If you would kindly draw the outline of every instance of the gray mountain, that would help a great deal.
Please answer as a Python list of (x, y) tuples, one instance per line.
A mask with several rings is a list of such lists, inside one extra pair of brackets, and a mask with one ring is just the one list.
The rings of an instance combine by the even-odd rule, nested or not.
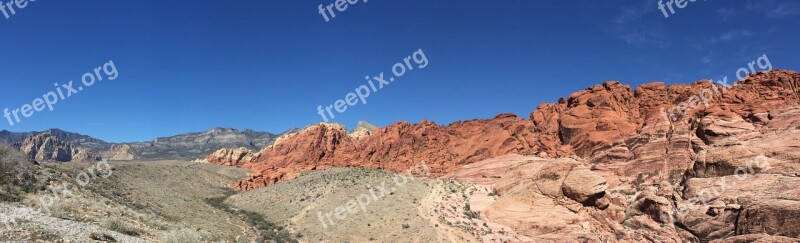
[(11, 145), (18, 148), (28, 138), (42, 134), (45, 134), (58, 139), (58, 140), (72, 145), (89, 149), (96, 151), (103, 151), (109, 149), (112, 144), (89, 136), (76, 133), (68, 132), (58, 129), (51, 129), (41, 132), (11, 132), (6, 130), (0, 131), (0, 143)]
[(169, 159), (191, 160), (205, 157), (209, 154), (219, 149), (228, 148), (238, 148), (243, 147), (255, 150), (271, 145), (279, 135), (272, 134), (267, 132), (257, 132), (249, 129), (241, 131), (235, 129), (225, 128), (215, 128), (204, 132), (184, 134), (170, 137), (158, 138), (149, 142), (127, 143), (135, 152), (138, 159), (152, 160)]
[[(76, 149), (80, 148), (99, 155), (103, 158), (114, 160), (164, 160), (168, 159), (183, 160), (191, 160), (202, 158), (219, 149), (244, 147), (253, 150), (258, 150), (271, 144), (282, 134), (276, 134), (255, 131), (248, 129), (241, 131), (229, 128), (215, 128), (204, 132), (189, 133), (168, 137), (157, 138), (152, 141), (127, 143), (111, 143), (85, 135), (54, 129), (41, 132), (25, 132), (17, 133), (4, 130), (0, 132), (0, 143), (6, 143), (20, 150), (24, 143), (28, 147), (41, 147), (45, 144), (34, 144), (38, 141), (59, 141)], [(54, 138), (49, 140), (37, 139), (28, 139), (37, 136), (44, 136)], [(49, 151), (40, 151), (44, 153), (52, 153)]]

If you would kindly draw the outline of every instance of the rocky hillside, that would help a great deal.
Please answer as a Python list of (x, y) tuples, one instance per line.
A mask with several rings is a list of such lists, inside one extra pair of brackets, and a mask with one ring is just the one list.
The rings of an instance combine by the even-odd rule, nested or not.
[(279, 135), (263, 132), (257, 132), (249, 129), (242, 131), (226, 128), (216, 128), (204, 132), (192, 133), (160, 138), (147, 142), (123, 143), (110, 143), (89, 136), (53, 129), (42, 132), (15, 133), (7, 131), (0, 131), (0, 142), (11, 145), (21, 150), (36, 160), (65, 162), (72, 161), (89, 161), (102, 159), (117, 160), (163, 160), (167, 159), (192, 160), (204, 157), (217, 150), (225, 148), (244, 148), (252, 150), (257, 150), (272, 144)]

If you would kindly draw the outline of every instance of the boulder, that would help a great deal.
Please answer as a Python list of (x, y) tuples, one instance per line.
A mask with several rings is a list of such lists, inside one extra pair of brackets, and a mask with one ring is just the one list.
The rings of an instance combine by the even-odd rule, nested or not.
[(600, 175), (591, 171), (587, 168), (576, 168), (569, 172), (569, 173), (564, 180), (562, 188), (565, 196), (566, 196), (580, 203), (586, 203), (590, 199), (603, 197), (608, 187), (607, 181)]

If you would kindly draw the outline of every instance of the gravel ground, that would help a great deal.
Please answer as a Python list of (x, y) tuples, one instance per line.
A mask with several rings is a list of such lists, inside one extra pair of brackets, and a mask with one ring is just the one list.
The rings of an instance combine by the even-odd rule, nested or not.
[(10, 222), (14, 221), (18, 224), (10, 231), (3, 226), (0, 230), (0, 242), (7, 242), (55, 241), (60, 242), (92, 242), (90, 239), (90, 234), (95, 233), (104, 234), (112, 237), (119, 242), (147, 242), (149, 241), (107, 230), (91, 224), (80, 222), (67, 220), (46, 216), (29, 208), (22, 208), (0, 203), (0, 222)]
[[(229, 198), (226, 202), (234, 207), (258, 213), (273, 222), (286, 222), (291, 232), (302, 242), (468, 242), (475, 240), (462, 230), (453, 228), (441, 222), (438, 212), (443, 211), (439, 202), (444, 197), (462, 197), (463, 190), (449, 190), (444, 194), (438, 193), (447, 183), (441, 180), (431, 180), (419, 178), (409, 178), (406, 182), (396, 174), (380, 170), (357, 168), (333, 168), (319, 171), (311, 171), (293, 180), (278, 183), (271, 186), (237, 194)], [(340, 213), (337, 218), (337, 207)]]

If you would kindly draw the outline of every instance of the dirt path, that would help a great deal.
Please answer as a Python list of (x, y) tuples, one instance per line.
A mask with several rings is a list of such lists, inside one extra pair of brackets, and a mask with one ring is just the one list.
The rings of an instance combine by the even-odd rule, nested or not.
[(227, 223), (234, 226), (238, 227), (242, 230), (241, 234), (236, 236), (235, 238), (235, 242), (239, 242), (239, 240), (242, 236), (247, 235), (248, 232), (246, 231), (248, 230), (247, 227), (242, 226), (231, 223), (230, 218), (231, 217), (227, 217), (226, 220)]
[(431, 224), (438, 225), (437, 229), (438, 241), (457, 242), (466, 242), (464, 241), (472, 242), (472, 236), (461, 231), (453, 228), (440, 221), (439, 217), (444, 215), (440, 214), (438, 209), (443, 201), (443, 199), (447, 193), (441, 184), (436, 184), (432, 186), (430, 193), (421, 199), (420, 203), (417, 207), (419, 215), (423, 218), (429, 220)]
[[(225, 218), (226, 223), (232, 226), (234, 226), (241, 229), (241, 233), (235, 237), (235, 241), (233, 242), (239, 242), (239, 241), (243, 235), (244, 236), (248, 235), (248, 230), (252, 228), (248, 228), (246, 224), (245, 225), (245, 226), (234, 224), (231, 220), (231, 216), (226, 213), (222, 213), (224, 214), (226, 219)], [(220, 214), (220, 212), (216, 210), (212, 210), (214, 214)], [(253, 239), (247, 239), (249, 241)]]

